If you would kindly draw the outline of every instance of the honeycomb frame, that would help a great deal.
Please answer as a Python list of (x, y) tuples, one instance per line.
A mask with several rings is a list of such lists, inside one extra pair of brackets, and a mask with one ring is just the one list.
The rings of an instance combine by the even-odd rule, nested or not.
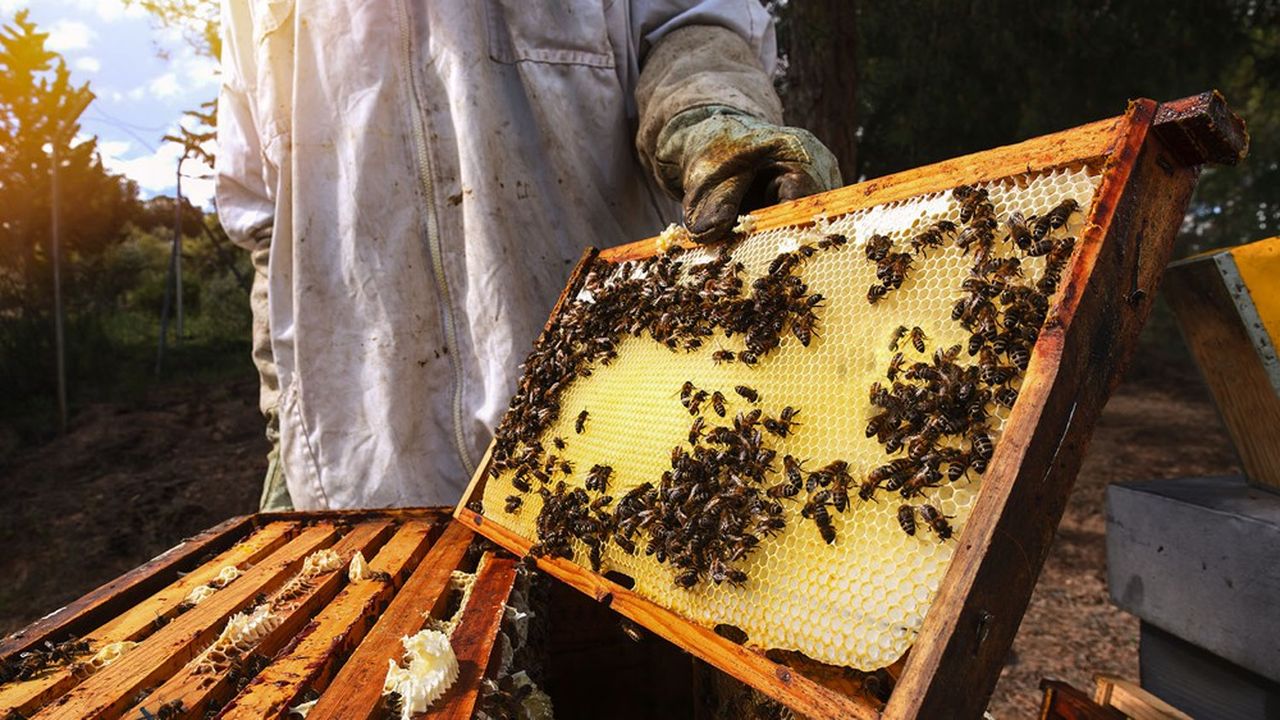
[[(978, 708), (994, 686), (1001, 660), (1023, 611), (1079, 463), (1078, 443), (1084, 441), (1150, 307), (1150, 291), (1166, 258), (1195, 178), (1195, 159), (1169, 158), (1159, 129), (1150, 133), (1158, 109), (1153, 101), (1136, 101), (1124, 116), (755, 212), (757, 234), (785, 227), (811, 227), (853, 212), (967, 185), (1082, 167), (1098, 167), (1102, 180), (1087, 211), (1077, 251), (1033, 355), (1020, 399), (1008, 420), (1014, 439), (1000, 442), (975, 505), (974, 516), (964, 530), (909, 657), (889, 669), (899, 682), (886, 707), (867, 694), (864, 680), (850, 680), (837, 669), (802, 660), (787, 667), (755, 650), (741, 646), (599, 574), (560, 558), (538, 558), (540, 568), (576, 587), (794, 709), (819, 717), (915, 717), (926, 708)], [(457, 517), (514, 552), (527, 552), (531, 542), (509, 528), (500, 512), (482, 517), (467, 506), (485, 494), (487, 456), (458, 508)], [(656, 251), (655, 239), (601, 252), (598, 256), (615, 261), (648, 257)], [(588, 252), (552, 316), (572, 297), (594, 253)], [(1133, 243), (1134, 216), (1144, 221), (1145, 240), (1136, 254), (1124, 252)], [(1049, 502), (1048, 513), (1018, 513), (1018, 500)], [(1101, 360), (1087, 346), (1108, 341), (1115, 355)], [(973, 680), (980, 692), (966, 692), (948, 673)], [(995, 577), (1009, 590), (1004, 599), (992, 598)], [(1028, 477), (1038, 477), (1049, 489), (1032, 489)], [(976, 623), (976, 632), (960, 632), (962, 621)], [(1109, 331), (1084, 338), (1093, 327)]]

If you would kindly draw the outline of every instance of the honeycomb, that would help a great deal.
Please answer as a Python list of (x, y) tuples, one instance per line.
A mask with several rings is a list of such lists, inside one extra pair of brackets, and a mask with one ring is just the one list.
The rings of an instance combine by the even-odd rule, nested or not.
[[(855, 482), (893, 457), (863, 431), (874, 409), (866, 392), (873, 381), (882, 379), (893, 354), (889, 340), (898, 325), (920, 326), (929, 338), (923, 357), (904, 342), (908, 362), (928, 358), (936, 348), (966, 342), (969, 334), (950, 315), (973, 260), (951, 244), (919, 260), (901, 287), (873, 306), (866, 301), (867, 288), (875, 282), (875, 264), (867, 261), (862, 247), (874, 233), (890, 236), (898, 248), (908, 248), (911, 237), (942, 218), (958, 222), (958, 206), (949, 192), (937, 192), (817, 220), (812, 225), (758, 231), (739, 241), (731, 254), (746, 265), (745, 282), (762, 275), (775, 255), (836, 232), (849, 237), (842, 250), (815, 254), (797, 272), (811, 289), (828, 299), (819, 313), (818, 335), (807, 349), (790, 335), (757, 365), (716, 364), (711, 357), (716, 350), (742, 351), (742, 338), (714, 335), (698, 352), (673, 352), (646, 337), (622, 336), (612, 364), (592, 367), (593, 375), (577, 379), (560, 396), (561, 414), (541, 438), (562, 437), (567, 447), (558, 452), (576, 468), (568, 486), (581, 485), (587, 469), (600, 462), (615, 469), (608, 493), (615, 498), (670, 469), (670, 448), (686, 444), (691, 418), (678, 397), (685, 380), (709, 391), (720, 389), (728, 400), (728, 416), (754, 408), (732, 391), (740, 383), (757, 389), (764, 412), (775, 415), (788, 405), (801, 410), (794, 434), (771, 442), (779, 454), (806, 458), (810, 470), (837, 459), (848, 460)], [(632, 578), (636, 593), (702, 626), (732, 625), (744, 632), (750, 647), (796, 651), (821, 662), (868, 671), (894, 663), (914, 642), (956, 546), (923, 529), (909, 537), (900, 527), (895, 514), (901, 501), (895, 496), (854, 504), (846, 513), (832, 513), (837, 542), (824, 544), (813, 522), (800, 518), (801, 502), (785, 501), (787, 527), (738, 564), (750, 578), (743, 586), (702, 582), (687, 590), (673, 583), (673, 569), (640, 552), (631, 556), (610, 542), (603, 553), (600, 573), (617, 572)], [(1078, 236), (1101, 176), (1099, 167), (1078, 166), (984, 183), (999, 219), (1014, 211), (1041, 215), (1069, 197), (1081, 205), (1060, 234)], [(488, 481), (482, 501), (486, 518), (530, 539), (536, 539), (535, 523), (542, 500), (530, 492), (516, 513), (504, 513), (504, 499), (515, 492), (509, 471)], [(980, 491), (981, 480), (973, 476), (932, 490), (912, 504), (930, 503), (947, 515), (958, 536)], [(992, 437), (997, 443), (1009, 410), (990, 405)], [(1042, 270), (1044, 258), (1026, 258), (1022, 264), (1029, 274)], [(575, 562), (588, 565), (586, 546), (574, 540)], [(583, 434), (575, 433), (574, 421), (583, 409), (590, 411)], [(697, 249), (681, 257), (687, 264), (712, 255)], [(995, 255), (1013, 255), (1014, 248), (1001, 239)], [(708, 421), (720, 420), (704, 408)]]

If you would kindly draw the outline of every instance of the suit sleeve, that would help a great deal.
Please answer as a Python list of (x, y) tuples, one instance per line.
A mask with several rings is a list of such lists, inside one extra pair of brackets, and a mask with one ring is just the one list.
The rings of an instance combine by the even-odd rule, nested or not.
[(667, 185), (657, 172), (658, 137), (671, 119), (685, 111), (712, 106), (725, 107), (776, 125), (782, 122), (782, 106), (771, 79), (776, 62), (776, 42), (772, 18), (757, 0), (708, 0), (704, 2), (634, 2), (631, 26), (641, 64), (636, 93), (640, 121), (635, 144), (640, 158), (660, 184)]
[(222, 54), (222, 80), (217, 111), (216, 198), (219, 220), (234, 242), (252, 251), (269, 238), (274, 218), (274, 202), (267, 184), (261, 141), (256, 122), (251, 88), (256, 80), (256, 67), (253, 56), (253, 31), (250, 4), (236, 0), (224, 0), (222, 8), (223, 49)]

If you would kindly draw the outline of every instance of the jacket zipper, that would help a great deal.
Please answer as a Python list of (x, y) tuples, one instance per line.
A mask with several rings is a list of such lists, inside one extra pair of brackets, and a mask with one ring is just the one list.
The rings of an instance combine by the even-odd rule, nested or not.
[(453, 371), (452, 419), (455, 448), (467, 478), (475, 472), (475, 463), (471, 460), (463, 434), (463, 400), (462, 396), (463, 376), (455, 319), (451, 306), (451, 296), (444, 268), (434, 197), (433, 177), (431, 159), (427, 148), (423, 106), (420, 97), (416, 70), (413, 60), (413, 37), (409, 27), (412, 19), (406, 2), (397, 3), (400, 11), (401, 70), (408, 83), (413, 106), (412, 128), (419, 177), (425, 197), (427, 242), (435, 281), (439, 292), (444, 329), (448, 345), (447, 352)]

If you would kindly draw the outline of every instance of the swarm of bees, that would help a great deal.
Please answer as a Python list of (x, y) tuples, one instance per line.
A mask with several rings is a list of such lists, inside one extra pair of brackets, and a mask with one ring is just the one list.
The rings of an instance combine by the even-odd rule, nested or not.
[[(869, 501), (882, 489), (908, 500), (925, 496), (928, 490), (967, 477), (970, 472), (983, 475), (994, 453), (993, 424), (988, 405), (1012, 407), (1019, 393), (1013, 384), (1028, 367), (1031, 353), (1049, 309), (1049, 300), (1074, 249), (1073, 237), (1052, 238), (1051, 232), (1065, 226), (1079, 205), (1068, 198), (1041, 217), (1028, 218), (1016, 211), (1006, 217), (1007, 241), (1024, 256), (995, 256), (1000, 225), (986, 189), (959, 187), (952, 192), (959, 205), (960, 225), (942, 219), (912, 239), (912, 250), (917, 256), (952, 242), (974, 261), (950, 316), (970, 334), (967, 344), (936, 349), (931, 357), (909, 362), (902, 348), (908, 347), (925, 357), (928, 337), (920, 327), (899, 326), (890, 337), (889, 350), (896, 351), (886, 369), (887, 388), (881, 381), (870, 385), (869, 400), (877, 410), (866, 427), (866, 436), (876, 438), (888, 455), (907, 453), (871, 471), (859, 488), (858, 497)], [(933, 506), (902, 504), (896, 517), (904, 533), (916, 535), (917, 517), (944, 542), (954, 534), (947, 517)], [(867, 258), (876, 263), (881, 284), (873, 285), (867, 298), (873, 303), (884, 294), (883, 268), (894, 254), (891, 240), (877, 236), (867, 244)], [(1045, 268), (1034, 282), (1026, 277), (1022, 258), (1045, 256)], [(961, 360), (965, 354), (977, 361), (968, 365)]]
[[(716, 349), (711, 361), (755, 366), (791, 338), (806, 348), (818, 334), (823, 295), (811, 291), (797, 272), (813, 255), (846, 247), (848, 239), (835, 233), (774, 257), (761, 277), (745, 283), (742, 266), (724, 247), (707, 262), (684, 262), (681, 247), (649, 259), (615, 264), (600, 262), (590, 269), (575, 300), (567, 304), (527, 357), (518, 389), (496, 433), (489, 475), (509, 473), (515, 493), (505, 498), (506, 513), (520, 512), (529, 493), (541, 496), (532, 554), (573, 559), (575, 542), (587, 547), (592, 568), (598, 571), (609, 543), (631, 555), (641, 552), (671, 567), (676, 586), (689, 589), (704, 581), (742, 585), (748, 580), (741, 564), (763, 541), (786, 528), (786, 502), (796, 502), (798, 520), (811, 521), (825, 544), (838, 542), (834, 514), (849, 512), (855, 501), (875, 503), (882, 492), (900, 495), (896, 518), (903, 532), (913, 537), (926, 530), (942, 542), (955, 536), (950, 517), (928, 501), (933, 489), (984, 473), (992, 460), (997, 419), (989, 408), (1014, 406), (1023, 373), (1075, 244), (1074, 238), (1054, 236), (1080, 207), (1068, 199), (1040, 217), (1011, 212), (1001, 222), (985, 188), (963, 187), (953, 190), (959, 221), (937, 219), (900, 248), (884, 234), (870, 237), (863, 251), (877, 272), (866, 298), (873, 305), (900, 289), (923, 259), (951, 245), (973, 260), (950, 317), (968, 333), (968, 340), (948, 347), (930, 347), (930, 335), (920, 326), (899, 325), (890, 338), (891, 357), (883, 380), (871, 384), (867, 396), (874, 410), (865, 431), (889, 456), (860, 479), (846, 460), (817, 461), (779, 453), (773, 445), (799, 428), (801, 411), (789, 406), (769, 416), (759, 407), (760, 393), (746, 384), (722, 390), (684, 383), (677, 394), (692, 419), (685, 443), (671, 449), (670, 469), (616, 498), (609, 494), (614, 468), (601, 463), (578, 469), (561, 456), (568, 442), (556, 435), (547, 450), (540, 438), (561, 417), (561, 395), (573, 381), (614, 360), (621, 337), (647, 335), (673, 352), (699, 350), (715, 332), (742, 336), (742, 350)], [(590, 431), (590, 412), (582, 408), (573, 423), (575, 435)], [(1043, 258), (1043, 269), (1033, 279), (1026, 258)], [(734, 413), (737, 398), (755, 407)]]
[(795, 410), (787, 407), (777, 418), (765, 416), (760, 408), (737, 413), (730, 423), (708, 425), (702, 416), (695, 419), (689, 437), (690, 450), (678, 445), (670, 451), (670, 469), (663, 473), (658, 484), (643, 483), (623, 496), (615, 511), (614, 542), (626, 553), (635, 554), (643, 543), (643, 552), (673, 567), (676, 585), (690, 589), (704, 579), (741, 586), (748, 578), (738, 564), (759, 546), (762, 539), (780, 533), (785, 526), (784, 509), (767, 487), (767, 476), (775, 472), (777, 453), (768, 438), (783, 436), (795, 423)]
[(0, 684), (18, 680), (29, 680), (50, 668), (71, 665), (79, 658), (90, 652), (89, 642), (72, 636), (57, 644), (47, 640), (39, 647), (20, 653), (0, 664)]
[[(670, 531), (677, 505), (669, 497), (697, 486), (694, 503), (724, 496), (707, 509), (717, 520), (704, 519), (699, 538), (714, 525), (734, 531), (707, 548), (699, 544), (660, 556), (672, 558), (679, 584), (688, 588), (702, 578), (740, 583), (746, 579), (734, 565), (759, 539), (759, 532), (780, 530), (781, 507), (759, 488), (772, 460), (762, 440), (764, 434), (784, 438), (796, 424), (794, 408), (785, 408), (778, 417), (764, 417), (761, 412), (739, 414), (732, 425), (710, 426), (703, 412), (728, 420), (728, 397), (725, 391), (698, 389), (686, 382), (680, 401), (695, 419), (688, 436), (694, 451), (674, 460), (669, 475), (642, 504), (645, 515), (626, 516), (622, 509), (635, 507), (641, 498), (631, 493), (613, 513), (608, 509), (613, 500), (607, 493), (613, 469), (599, 463), (586, 472), (583, 488), (572, 488), (564, 481), (574, 476), (574, 466), (543, 446), (539, 438), (561, 416), (560, 396), (573, 380), (590, 375), (595, 364), (607, 365), (615, 358), (620, 337), (648, 335), (674, 352), (698, 350), (715, 331), (743, 337), (742, 351), (717, 350), (713, 361), (754, 366), (781, 346), (788, 335), (807, 347), (818, 334), (818, 314), (825, 298), (809, 289), (796, 272), (815, 253), (836, 250), (848, 244), (845, 236), (831, 235), (774, 257), (764, 275), (745, 285), (742, 265), (723, 247), (709, 262), (685, 263), (681, 247), (646, 260), (614, 264), (602, 262), (588, 272), (577, 300), (569, 304), (537, 342), (523, 365), (517, 392), (498, 427), (488, 472), (492, 478), (510, 470), (515, 494), (506, 497), (503, 508), (508, 513), (520, 512), (526, 494), (536, 492), (544, 499), (537, 520), (536, 554), (572, 558), (574, 538), (589, 547), (592, 567), (598, 569), (604, 544), (610, 537), (633, 553), (635, 533), (652, 529), (649, 553), (687, 533)], [(583, 408), (574, 421), (574, 432), (579, 435), (589, 430), (589, 411)], [(758, 402), (758, 393), (743, 384), (733, 391), (748, 402)], [(554, 450), (565, 451), (565, 438), (553, 437)]]
[[(809, 289), (796, 272), (815, 253), (840, 249), (848, 240), (835, 234), (774, 257), (766, 274), (746, 286), (742, 277), (744, 265), (733, 260), (726, 246), (707, 262), (685, 263), (680, 246), (653, 258), (616, 264), (600, 261), (585, 277), (580, 294), (537, 341), (524, 363), (515, 395), (497, 429), (489, 473), (493, 478), (512, 470), (545, 484), (553, 479), (541, 466), (546, 453), (539, 438), (560, 416), (560, 395), (576, 378), (590, 376), (594, 364), (608, 365), (616, 356), (619, 338), (646, 334), (672, 351), (697, 351), (717, 329), (728, 337), (743, 336), (743, 351), (717, 350), (715, 362), (735, 362), (753, 366), (779, 348), (788, 334), (806, 347), (818, 333), (818, 311), (825, 299)], [(717, 397), (699, 396), (690, 407), (692, 415), (708, 399), (717, 411), (724, 407), (724, 395)], [(584, 408), (576, 418), (574, 432), (581, 434), (587, 430), (589, 413)], [(556, 437), (555, 448), (563, 450), (564, 439)]]

